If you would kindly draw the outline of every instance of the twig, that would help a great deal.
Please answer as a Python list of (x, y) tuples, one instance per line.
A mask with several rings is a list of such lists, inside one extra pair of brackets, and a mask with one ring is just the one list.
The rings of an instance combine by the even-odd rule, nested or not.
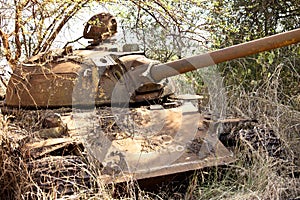
[[(0, 76), (0, 80), (4, 86), (7, 87), (7, 85), (4, 80), (4, 81), (2, 76)], [(2, 75), (2, 74), (1, 74)]]
[(76, 42), (82, 38), (84, 37), (82, 36), (80, 36), (80, 37), (74, 40), (68, 42), (64, 45), (63, 49), (65, 49), (68, 45), (68, 44)]

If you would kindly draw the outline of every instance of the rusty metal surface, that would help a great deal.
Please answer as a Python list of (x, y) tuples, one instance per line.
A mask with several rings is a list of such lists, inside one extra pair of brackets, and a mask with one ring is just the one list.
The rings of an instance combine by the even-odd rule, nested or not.
[[(76, 111), (69, 109), (41, 110), (19, 110), (13, 109), (1, 112), (11, 115), (16, 115), (23, 114), (14, 122), (18, 124), (17, 120), (21, 120), (27, 116), (32, 116), (37, 118), (32, 119), (35, 125), (34, 120), (40, 121), (44, 124), (46, 118), (48, 120), (46, 126), (33, 132), (35, 136), (40, 135), (46, 131), (52, 131), (45, 133), (45, 137), (36, 137), (21, 146), (20, 152), (27, 158), (35, 160), (39, 160), (45, 157), (58, 156), (62, 159), (68, 155), (75, 155), (83, 159), (93, 163), (97, 163), (102, 160), (95, 161), (86, 158), (86, 153), (89, 152), (89, 157), (97, 158), (97, 156), (90, 151), (90, 146), (95, 145), (96, 149), (101, 149), (103, 138), (93, 137), (95, 130), (102, 130), (107, 138), (119, 149), (119, 153), (123, 152), (125, 156), (142, 153), (145, 155), (142, 160), (137, 160), (146, 167), (150, 160), (150, 168), (144, 167), (134, 170), (128, 170), (120, 165), (118, 161), (113, 169), (104, 164), (108, 162), (104, 160), (98, 168), (102, 175), (99, 177), (104, 184), (125, 182), (132, 180), (138, 180), (157, 177), (200, 169), (206, 167), (228, 164), (234, 162), (235, 158), (232, 153), (219, 140), (216, 134), (210, 133), (208, 131), (212, 122), (197, 112), (189, 104), (184, 108), (185, 112), (181, 113), (182, 106), (176, 107), (172, 109), (163, 109), (159, 106), (143, 107), (131, 109), (132, 113), (124, 114), (129, 115), (133, 114), (135, 121), (130, 121), (130, 119), (124, 118), (124, 122), (130, 127), (135, 123), (135, 134), (130, 134), (119, 128), (115, 120), (121, 116), (113, 116), (110, 107), (94, 109), (86, 111), (82, 110)], [(194, 122), (196, 118), (196, 133), (191, 133), (191, 129), (186, 129), (178, 135), (178, 131), (187, 120), (186, 126), (190, 127)], [(67, 132), (53, 136), (53, 128), (48, 127), (59, 126), (67, 127)], [(161, 118), (165, 119), (163, 126), (155, 132), (148, 128), (152, 125), (160, 125), (157, 121), (162, 121)], [(244, 119), (229, 119), (220, 121), (222, 123), (229, 123), (244, 122)], [(159, 153), (155, 154), (155, 161), (160, 160), (154, 165), (152, 164), (153, 152), (163, 152), (159, 150), (168, 150), (167, 154)], [(172, 156), (179, 152), (178, 156), (171, 163), (167, 156)], [(62, 123), (51, 124), (59, 116)], [(21, 136), (20, 141), (27, 135), (16, 133), (17, 138)], [(88, 137), (88, 135), (92, 136), (91, 140), (85, 141)], [(134, 147), (143, 147), (144, 151)], [(151, 121), (149, 115), (154, 115)], [(149, 155), (149, 159), (147, 162), (147, 155)], [(165, 115), (160, 114), (165, 111)], [(125, 154), (129, 152), (132, 154)]]
[[(127, 135), (120, 129), (116, 129), (113, 116), (109, 111), (101, 109), (102, 116), (98, 116), (94, 113), (84, 112), (76, 114), (71, 117), (67, 116), (61, 117), (67, 125), (70, 131), (70, 136), (78, 138), (85, 138), (83, 142), (91, 154), (97, 158), (102, 151), (101, 148), (110, 149), (112, 145), (118, 150), (113, 152), (119, 152), (126, 159), (132, 170), (128, 170), (129, 168), (120, 166), (125, 163), (116, 162), (115, 168), (105, 167), (106, 159), (102, 162), (104, 166), (101, 179), (105, 183), (115, 183), (161, 176), (199, 169), (212, 166), (228, 164), (235, 161), (233, 154), (224, 146), (214, 134), (208, 132), (210, 122), (206, 122), (202, 116), (188, 106), (183, 109), (187, 111), (182, 114), (177, 112), (183, 108), (181, 107), (167, 110), (159, 109), (144, 110), (143, 108), (138, 108), (133, 112), (144, 113), (135, 115), (135, 127), (136, 135)], [(107, 145), (110, 141), (93, 136), (90, 140), (88, 135), (92, 133), (88, 127), (97, 127), (97, 124), (103, 124), (104, 135), (111, 140), (111, 144)], [(166, 120), (161, 130), (156, 133), (147, 129), (149, 121), (147, 116), (152, 114), (156, 115), (152, 122), (152, 125), (158, 124), (157, 121), (161, 121), (158, 115)], [(196, 132), (194, 135), (189, 128), (178, 134), (178, 131), (184, 124), (189, 127), (194, 123), (195, 119), (198, 120)], [(171, 156), (178, 156), (171, 162), (169, 162)], [(144, 147), (146, 143), (152, 145)], [(159, 113), (165, 112), (164, 116)], [(140, 129), (137, 124), (141, 123)], [(133, 168), (138, 165), (140, 168)], [(167, 154), (163, 152), (168, 150)], [(151, 162), (157, 162), (155, 165)], [(111, 153), (104, 152), (108, 155)], [(106, 144), (102, 143), (106, 140)], [(93, 151), (97, 148), (96, 152)]]
[(76, 74), (64, 74), (60, 75), (54, 74), (34, 74), (28, 76), (29, 81), (23, 79), (17, 76), (13, 75), (12, 76), (9, 83), (7, 88), (6, 99), (6, 105), (13, 107), (48, 107), (49, 105), (60, 106), (68, 106), (72, 100), (73, 85), (74, 85), (73, 81), (76, 77)]
[(298, 29), (259, 39), (232, 46), (218, 50), (187, 58), (182, 59), (164, 64), (160, 64), (152, 67), (151, 72), (151, 76), (154, 80), (159, 81), (164, 78), (173, 76), (195, 70), (201, 68), (210, 66), (231, 60), (255, 54), (261, 52), (270, 50), (298, 43), (300, 42), (300, 27)]
[[(67, 57), (62, 60), (47, 61), (41, 58), (46, 55), (40, 55), (24, 64), (19, 66), (14, 72), (9, 81), (6, 94), (6, 105), (12, 107), (39, 108), (44, 108), (63, 107), (75, 105), (99, 105), (110, 104), (113, 91), (117, 83), (132, 64), (136, 65), (152, 61), (140, 55), (135, 55), (123, 56), (121, 60), (102, 52), (92, 52), (88, 50), (86, 51), (76, 52), (79, 56)], [(130, 102), (138, 102), (157, 99), (172, 93), (165, 85), (157, 83), (153, 83), (141, 86), (136, 93), (131, 96)], [(125, 90), (134, 83), (129, 76), (124, 89)], [(132, 57), (140, 59), (133, 61)], [(43, 63), (39, 63), (42, 59)]]
[(171, 164), (158, 167), (158, 168), (147, 171), (142, 171), (138, 173), (123, 173), (122, 175), (114, 177), (112, 176), (104, 176), (104, 180), (108, 183), (114, 182), (114, 183), (130, 181), (131, 180), (136, 180), (149, 178), (153, 178), (166, 175), (173, 174), (200, 169), (207, 167), (222, 165), (229, 164), (236, 160), (232, 153), (219, 141), (218, 141), (216, 145), (213, 149), (214, 153), (210, 153), (205, 157), (200, 157), (196, 154), (191, 152), (185, 152), (178, 160)]

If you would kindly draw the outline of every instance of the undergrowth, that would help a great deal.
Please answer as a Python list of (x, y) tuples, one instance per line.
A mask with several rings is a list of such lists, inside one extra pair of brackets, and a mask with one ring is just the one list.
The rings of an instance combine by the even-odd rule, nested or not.
[[(228, 113), (234, 116), (241, 116), (246, 118), (257, 119), (259, 125), (265, 128), (264, 136), (270, 130), (279, 141), (280, 139), (280, 144), (276, 147), (278, 152), (275, 156), (269, 153), (264, 146), (257, 147), (253, 141), (245, 139), (241, 133), (249, 130), (249, 127), (240, 126), (232, 132), (237, 140), (234, 150), (237, 161), (225, 167), (215, 167), (214, 169), (202, 170), (194, 177), (198, 180), (192, 183), (194, 188), (192, 194), (188, 199), (300, 199), (300, 180), (299, 176), (300, 168), (299, 156), (300, 124), (300, 112), (298, 108), (299, 103), (294, 96), (287, 100), (287, 96), (283, 94), (281, 89), (291, 83), (283, 83), (281, 77), (281, 68), (288, 67), (281, 64), (277, 66), (275, 71), (270, 75), (268, 79), (262, 80), (260, 84), (249, 91), (244, 88), (242, 83), (239, 85), (227, 86), (227, 91)], [(294, 73), (296, 82), (299, 78), (299, 74)], [(255, 127), (258, 125), (251, 125), (250, 129)], [(280, 98), (284, 96), (285, 102)]]
[[(252, 91), (246, 90), (240, 85), (236, 87), (227, 86), (228, 114), (258, 120), (258, 124), (241, 125), (231, 130), (230, 134), (236, 141), (235, 145), (230, 147), (235, 155), (237, 161), (226, 166), (219, 166), (198, 170), (185, 181), (172, 184), (151, 191), (146, 188), (141, 188), (133, 181), (120, 187), (115, 185), (104, 186), (98, 177), (99, 173), (92, 162), (88, 162), (88, 169), (95, 183), (93, 190), (84, 190), (79, 187), (76, 196), (61, 195), (63, 199), (250, 199), (300, 199), (300, 162), (299, 155), (300, 149), (299, 145), (300, 135), (300, 112), (295, 105), (295, 97), (293, 97), (293, 105), (280, 100), (280, 70), (276, 70), (270, 79), (266, 79), (259, 87), (254, 87)], [(0, 144), (0, 199), (58, 199), (55, 188), (48, 193), (41, 189), (28, 166), (28, 160), (19, 152), (20, 144), (11, 137), (20, 130), (16, 130), (14, 134), (7, 129), (8, 121), (6, 116), (1, 115)], [(280, 142), (276, 154), (270, 154), (263, 145), (257, 146), (253, 141), (249, 140), (242, 134), (261, 126), (266, 131), (271, 131)], [(252, 131), (252, 135), (259, 132)]]

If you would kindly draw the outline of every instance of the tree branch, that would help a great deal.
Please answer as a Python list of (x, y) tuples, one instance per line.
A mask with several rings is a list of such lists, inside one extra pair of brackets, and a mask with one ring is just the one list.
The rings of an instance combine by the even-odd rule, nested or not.
[(55, 39), (57, 35), (61, 30), (66, 23), (70, 20), (73, 15), (87, 3), (90, 1), (88, 0), (83, 1), (85, 2), (81, 2), (78, 4), (74, 5), (74, 7), (65, 15), (63, 19), (52, 34), (49, 37), (42, 46), (39, 52), (43, 52), (48, 50), (52, 44)]
[(20, 58), (21, 54), (21, 43), (19, 37), (20, 24), (21, 18), (21, 14), (22, 6), (19, 5), (17, 0), (16, 0), (14, 1), (16, 5), (15, 18), (15, 28), (14, 35), (16, 47), (16, 50), (14, 60), (16, 61)]
[(0, 37), (2, 41), (4, 50), (4, 55), (6, 59), (11, 65), (13, 70), (14, 70), (14, 65), (15, 67), (16, 61), (12, 58), (8, 37), (9, 39), (9, 34), (4, 33), (2, 29), (0, 29)]
[(140, 1), (139, 0), (137, 4), (137, 2), (133, 0), (132, 3), (133, 3), (137, 6), (139, 7), (137, 8), (140, 8), (150, 15), (159, 25), (165, 29), (167, 28), (157, 19), (157, 18), (154, 14), (149, 11), (150, 10), (143, 7), (140, 5)]
[(164, 11), (166, 14), (167, 12), (167, 14), (175, 23), (176, 24), (178, 25), (179, 24), (176, 18), (176, 17), (173, 16), (169, 11), (163, 4), (160, 0), (156, 0), (158, 1), (155, 1), (155, 5), (156, 4), (161, 7)]
[[(43, 35), (38, 37), (38, 43), (35, 49), (33, 54), (35, 55), (41, 52), (41, 46), (43, 46), (46, 44), (44, 43), (43, 45), (41, 44), (45, 41), (47, 41), (47, 34), (49, 37), (57, 30), (53, 30), (55, 29), (55, 26), (58, 22), (60, 18), (59, 17), (55, 17), (51, 24), (49, 25), (45, 31), (42, 30), (43, 28), (44, 21), (45, 17), (42, 17), (42, 22), (41, 20), (37, 26), (39, 28), (37, 28), (39, 32), (43, 32)], [(63, 15), (66, 11), (71, 5), (71, 3), (68, 3), (60, 13), (57, 14), (57, 16), (63, 16)], [(50, 29), (50, 34), (49, 32)]]

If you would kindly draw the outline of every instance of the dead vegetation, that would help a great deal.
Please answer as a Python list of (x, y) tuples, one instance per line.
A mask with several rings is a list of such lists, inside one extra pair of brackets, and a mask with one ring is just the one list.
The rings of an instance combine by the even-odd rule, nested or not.
[[(180, 181), (164, 185), (154, 191), (149, 191), (145, 188), (141, 188), (134, 182), (129, 182), (121, 187), (114, 185), (103, 185), (98, 168), (99, 164), (90, 160), (86, 155), (82, 154), (80, 143), (72, 140), (60, 141), (51, 139), (51, 145), (38, 146), (40, 139), (48, 140), (42, 135), (36, 133), (40, 130), (61, 127), (63, 131), (58, 131), (58, 140), (62, 136), (67, 136), (63, 126), (54, 118), (53, 111), (18, 112), (9, 114), (1, 113), (0, 134), (0, 199), (111, 199), (115, 198), (140, 199), (268, 199), (299, 199), (300, 195), (300, 158), (299, 154), (300, 112), (292, 106), (278, 102), (276, 83), (266, 80), (264, 88), (257, 88), (253, 91), (247, 92), (240, 88), (236, 90), (228, 90), (229, 111), (231, 115), (257, 119), (259, 123), (251, 122), (230, 127), (227, 131), (226, 140), (233, 142), (227, 144), (235, 153), (237, 161), (228, 166), (220, 166), (199, 170), (184, 182)], [(105, 121), (102, 126), (118, 132), (113, 122)], [(33, 151), (24, 151), (24, 147), (33, 149)], [(125, 137), (125, 135), (116, 134), (115, 137)]]
[[(171, 188), (162, 187), (157, 195), (141, 190), (133, 182), (127, 185), (126, 192), (121, 194), (127, 198), (134, 199), (138, 197), (142, 199), (166, 199), (171, 197), (181, 199), (185, 198), (192, 199), (293, 199), (299, 198), (299, 157), (297, 148), (299, 143), (299, 112), (283, 105), (276, 104), (260, 97), (248, 96), (244, 95), (235, 104), (235, 111), (241, 114), (261, 119), (259, 125), (254, 122), (231, 128), (229, 134), (239, 141), (233, 146), (238, 162), (226, 167), (222, 166), (200, 170), (193, 177), (189, 187), (177, 192), (170, 193)], [(55, 199), (59, 198), (66, 199), (79, 198), (112, 199), (115, 187), (106, 188), (97, 177), (99, 174), (95, 168), (85, 157), (73, 152), (67, 156), (54, 155), (33, 159), (21, 153), (24, 146), (29, 141), (34, 141), (34, 132), (43, 125), (42, 114), (33, 116), (37, 118), (31, 121), (27, 119), (25, 115), (20, 114), (15, 117), (8, 115), (2, 115), (1, 130), (1, 164), (1, 199)], [(252, 106), (251, 112), (245, 113), (240, 110)], [(252, 111), (262, 109), (264, 114), (258, 117), (257, 112)], [(273, 110), (268, 115), (267, 117), (266, 110)], [(174, 188), (182, 187), (179, 182)], [(271, 114), (280, 114), (279, 118)], [(24, 125), (20, 124), (23, 119)], [(68, 145), (74, 146), (72, 142)]]
[(5, 125), (1, 121), (1, 126), (0, 145), (1, 143), (0, 152), (0, 175), (1, 179), (0, 184), (1, 189), (0, 194), (0, 199), (21, 199), (23, 194), (26, 192), (26, 187), (29, 183), (28, 178), (30, 177), (26, 169), (26, 165), (17, 149), (18, 145), (13, 139), (9, 137), (8, 133), (5, 129)]
[[(190, 180), (188, 188), (181, 186), (182, 182), (159, 189), (159, 193), (148, 192), (139, 188), (135, 183), (129, 183), (121, 189), (121, 194), (114, 198), (166, 199), (170, 198), (179, 199), (187, 198), (192, 199), (293, 199), (299, 198), (299, 158), (297, 149), (299, 137), (299, 112), (283, 105), (275, 104), (264, 99), (244, 95), (235, 105), (235, 111), (242, 112), (243, 106), (247, 107), (246, 102), (257, 110), (261, 109), (265, 111), (262, 116), (258, 116), (256, 111), (242, 114), (261, 119), (259, 124), (251, 122), (230, 128), (229, 136), (234, 136), (235, 142), (232, 146), (238, 159), (230, 166), (221, 166), (199, 170)], [(34, 132), (43, 125), (45, 115), (35, 115), (35, 120), (26, 120), (26, 115), (20, 113), (15, 117), (8, 115), (2, 115), (1, 130), (1, 164), (1, 199), (71, 199), (78, 198), (87, 199), (91, 198), (98, 199), (112, 199), (119, 189), (114, 186), (107, 187), (101, 182), (95, 163), (89, 162), (86, 157), (73, 150), (76, 144), (71, 142), (63, 145), (64, 156), (52, 154), (47, 156), (39, 155), (35, 158), (27, 156), (22, 149), (29, 141), (34, 141), (36, 145)], [(269, 114), (281, 114), (279, 119)], [(267, 115), (266, 110), (274, 110)], [(20, 124), (23, 119), (24, 125)]]
[[(260, 86), (254, 88), (250, 91), (246, 91), (241, 83), (239, 86), (228, 87), (227, 94), (228, 110), (230, 114), (258, 120), (258, 123), (250, 123), (234, 127), (228, 131), (226, 137), (234, 148), (234, 152), (237, 158), (237, 162), (229, 166), (199, 171), (196, 177), (197, 179), (193, 192), (193, 197), (198, 197), (194, 199), (290, 199), (292, 200), (300, 198), (300, 164), (299, 160), (300, 120), (300, 113), (298, 108), (295, 103), (295, 97), (288, 97), (281, 91), (288, 83), (282, 82), (280, 70), (272, 72), (269, 79), (261, 80)], [(296, 74), (294, 74), (295, 81), (300, 77)], [(288, 100), (282, 101), (281, 96)], [(231, 141), (230, 137), (235, 137)]]
[(87, 157), (81, 154), (77, 148), (80, 148), (77, 142), (70, 138), (44, 139), (35, 134), (38, 126), (42, 130), (43, 123), (51, 111), (47, 112), (39, 112), (31, 113), (31, 120), (26, 120), (29, 112), (17, 112), (19, 115), (1, 115), (0, 156), (1, 176), (1, 186), (0, 199), (75, 199), (82, 198), (84, 199), (92, 197), (100, 199), (110, 199), (109, 193), (105, 193), (105, 187), (97, 177), (98, 172), (94, 165), (89, 162)]

